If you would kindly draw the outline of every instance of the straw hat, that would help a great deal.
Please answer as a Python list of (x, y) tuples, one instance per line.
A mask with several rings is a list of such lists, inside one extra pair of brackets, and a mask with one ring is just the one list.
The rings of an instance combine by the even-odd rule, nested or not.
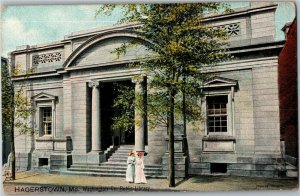
[(135, 151), (131, 150), (129, 151), (129, 155), (131, 155), (135, 153), (133, 152)]

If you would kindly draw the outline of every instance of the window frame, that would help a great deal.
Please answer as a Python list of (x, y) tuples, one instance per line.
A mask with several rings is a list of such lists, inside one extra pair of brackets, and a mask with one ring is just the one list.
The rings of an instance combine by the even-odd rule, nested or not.
[[(229, 89), (231, 90), (225, 90), (212, 91), (204, 92), (204, 97), (202, 103), (202, 109), (204, 112), (205, 120), (204, 127), (205, 131), (205, 135), (209, 136), (210, 135), (222, 135), (233, 136), (234, 134), (234, 105), (232, 92), (233, 88)], [(215, 97), (218, 96), (227, 96), (227, 107), (226, 105), (227, 113), (227, 131), (225, 132), (209, 132), (208, 127), (209, 129), (208, 122), (208, 107), (207, 98), (210, 97)]]
[[(54, 96), (44, 93), (40, 93), (33, 97), (32, 98), (34, 103), (34, 107), (36, 111), (34, 121), (35, 126), (35, 130), (37, 130), (39, 139), (40, 138), (55, 138), (56, 134), (55, 135), (56, 125), (56, 100), (57, 100), (56, 96)], [(51, 119), (52, 123), (51, 128), (51, 134), (46, 134), (44, 133), (43, 122), (43, 109), (45, 108), (51, 108), (51, 115), (52, 113)]]
[[(229, 109), (228, 104), (228, 96), (224, 95), (218, 95), (216, 96), (206, 96), (206, 104), (207, 116), (206, 114), (207, 120), (207, 132), (212, 134), (227, 133), (228, 131), (228, 124), (229, 120), (228, 109)], [(210, 102), (209, 104), (208, 98), (216, 98), (218, 97), (222, 97), (226, 98), (226, 102), (225, 107), (215, 108), (209, 108)], [(223, 126), (222, 124), (222, 120), (220, 119), (220, 125), (218, 126), (215, 125), (217, 121), (216, 118), (220, 118), (219, 117), (222, 118), (222, 117), (226, 117), (226, 126)], [(213, 118), (212, 123), (213, 121), (214, 125), (209, 125), (210, 123), (210, 118)], [(226, 108), (226, 113), (222, 113), (222, 109)], [(215, 112), (219, 109), (221, 110), (219, 114), (216, 114)], [(213, 112), (215, 113), (213, 114), (209, 114), (209, 110), (215, 111)], [(222, 105), (222, 103), (217, 103), (213, 102), (212, 105), (214, 105), (218, 104)], [(218, 127), (220, 127), (220, 131), (216, 131), (217, 126)], [(225, 127), (226, 127), (226, 131), (222, 131), (222, 129)], [(210, 128), (213, 127), (214, 131), (210, 131)]]
[[(40, 119), (42, 119), (38, 122), (40, 123), (41, 135), (46, 136), (51, 136), (53, 132), (53, 115), (52, 106), (41, 106), (39, 107), (40, 113)], [(46, 133), (46, 130), (44, 128), (44, 122), (45, 124), (44, 115), (45, 109), (50, 109), (51, 113), (51, 122), (50, 120), (51, 126), (51, 131), (50, 129), (51, 133), (50, 134)], [(47, 123), (49, 123), (48, 121)]]
[[(238, 81), (232, 79), (216, 76), (202, 84), (202, 90), (203, 96), (201, 99), (201, 106), (204, 116), (204, 123), (202, 123), (202, 129), (204, 130), (206, 138), (207, 137), (212, 136), (212, 137), (216, 136), (227, 137), (229, 136), (232, 137), (235, 135), (234, 118), (235, 105), (234, 102), (235, 91), (238, 90)], [(227, 132), (209, 132), (208, 129), (208, 114), (207, 97), (213, 97), (215, 96), (226, 96), (228, 97), (227, 102)]]

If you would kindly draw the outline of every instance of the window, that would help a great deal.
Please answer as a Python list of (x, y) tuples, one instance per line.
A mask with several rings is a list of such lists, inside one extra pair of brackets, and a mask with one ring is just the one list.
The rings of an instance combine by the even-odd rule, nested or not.
[(39, 166), (48, 166), (48, 158), (39, 158)]
[(42, 109), (41, 107), (42, 119), (42, 127), (41, 125), (43, 135), (51, 135), (52, 133), (52, 108), (50, 107), (43, 107)]
[(39, 138), (44, 136), (49, 137), (55, 137), (56, 124), (55, 125), (56, 119), (56, 103), (59, 99), (55, 96), (45, 93), (42, 92), (32, 97), (34, 105), (35, 111), (36, 111), (34, 121), (34, 126), (37, 130), (39, 134)]
[(201, 99), (202, 109), (205, 115), (205, 121), (202, 126), (205, 131), (206, 138), (212, 139), (221, 138), (228, 137), (226, 136), (233, 137), (234, 135), (234, 99), (235, 93), (238, 88), (238, 81), (232, 79), (219, 77), (214, 77), (203, 84), (203, 89), (204, 97)]
[(208, 96), (206, 101), (207, 103), (207, 109), (208, 133), (219, 132), (227, 132), (228, 130), (227, 126), (228, 122), (227, 108), (228, 100), (228, 96)]
[(211, 170), (211, 173), (227, 173), (227, 164), (225, 163), (212, 163), (210, 164), (211, 168), (210, 166)]

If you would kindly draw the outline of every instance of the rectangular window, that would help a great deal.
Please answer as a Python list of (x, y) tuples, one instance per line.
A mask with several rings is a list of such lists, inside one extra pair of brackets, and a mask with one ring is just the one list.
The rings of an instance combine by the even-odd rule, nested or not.
[(210, 164), (211, 168), (211, 173), (227, 173), (227, 164), (225, 163), (212, 163)]
[(228, 116), (227, 108), (228, 100), (228, 96), (208, 96), (207, 99), (207, 113), (208, 129), (208, 133), (223, 132), (227, 132)]
[(42, 131), (43, 135), (51, 135), (52, 133), (52, 108), (50, 107), (43, 107), (41, 113), (42, 111)]
[(47, 166), (48, 164), (48, 158), (39, 158), (39, 166)]

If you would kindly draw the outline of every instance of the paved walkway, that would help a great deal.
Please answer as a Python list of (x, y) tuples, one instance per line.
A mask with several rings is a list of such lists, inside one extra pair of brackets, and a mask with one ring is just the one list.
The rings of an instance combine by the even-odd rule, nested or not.
[[(27, 194), (31, 192), (56, 192), (93, 192), (116, 191), (196, 191), (203, 191), (207, 192), (216, 191), (216, 192), (233, 191), (262, 190), (298, 190), (298, 180), (292, 179), (274, 179), (254, 178), (244, 177), (222, 176), (202, 176), (192, 177), (186, 180), (176, 179), (176, 188), (168, 188), (168, 179), (148, 179), (148, 184), (134, 184), (125, 182), (125, 178), (109, 177), (75, 176), (56, 175), (45, 173), (23, 172), (18, 172), (15, 181), (4, 181), (4, 192), (12, 194), (16, 193), (18, 194), (22, 193)], [(42, 190), (37, 187), (44, 187), (46, 190)], [(58, 188), (54, 189), (53, 186)], [(52, 187), (51, 189), (46, 187)]]

